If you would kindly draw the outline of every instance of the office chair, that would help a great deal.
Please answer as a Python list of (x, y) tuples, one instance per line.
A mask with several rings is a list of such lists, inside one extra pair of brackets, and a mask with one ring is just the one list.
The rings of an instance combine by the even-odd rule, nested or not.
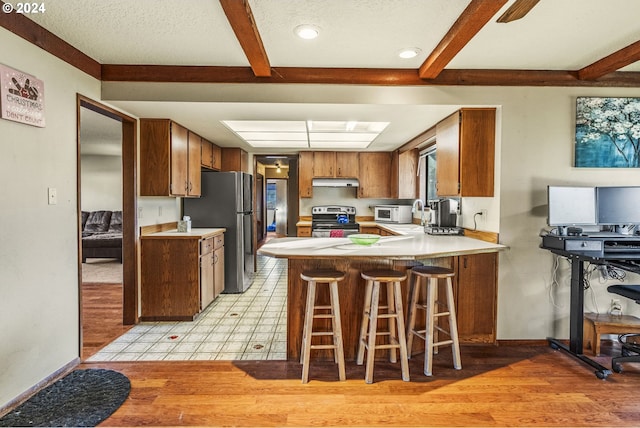
[[(640, 343), (634, 343), (629, 341), (630, 338), (635, 338), (640, 337), (640, 334), (623, 334), (619, 336), (619, 340), (622, 345), (622, 355), (617, 357), (612, 358), (612, 370), (617, 373), (623, 372), (620, 363), (633, 362), (640, 362)], [(616, 294), (633, 300), (640, 305), (640, 285), (633, 285), (619, 284), (610, 286), (607, 288), (608, 292)]]

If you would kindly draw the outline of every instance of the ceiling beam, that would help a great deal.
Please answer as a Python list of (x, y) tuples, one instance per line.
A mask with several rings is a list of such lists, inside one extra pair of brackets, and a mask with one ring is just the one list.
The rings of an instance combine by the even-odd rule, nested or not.
[(319, 84), (346, 84), (392, 86), (437, 86), (441, 85), (454, 86), (559, 86), (572, 87), (576, 86), (593, 87), (640, 87), (640, 72), (621, 72), (611, 73), (599, 79), (586, 81), (578, 79), (575, 71), (506, 70), (461, 70), (451, 69), (443, 70), (436, 79), (425, 80), (420, 78), (415, 69), (379, 69), (331, 68), (274, 67), (272, 77), (256, 77), (248, 67), (184, 66), (103, 64), (102, 69), (102, 81), (197, 83), (286, 83)]
[(577, 75), (580, 80), (592, 80), (597, 79), (617, 70), (640, 60), (640, 41), (636, 42), (605, 57), (577, 71)]
[[(24, 15), (14, 11), (10, 13), (0, 12), (0, 26), (44, 50), (54, 56), (97, 79), (101, 79), (101, 64), (96, 61), (60, 38), (29, 19)], [(4, 7), (5, 3), (0, 0), (0, 7)]]
[(419, 77), (425, 79), (435, 79), (447, 65), (464, 47), (491, 19), (507, 2), (507, 0), (472, 0), (444, 37), (419, 68)]
[(229, 22), (249, 62), (251, 68), (256, 77), (267, 77), (271, 76), (271, 69), (268, 57), (252, 14), (248, 0), (220, 0), (220, 3)]
[(522, 18), (529, 13), (532, 8), (540, 1), (538, 0), (517, 0), (495, 21), (501, 23), (506, 23), (514, 21)]

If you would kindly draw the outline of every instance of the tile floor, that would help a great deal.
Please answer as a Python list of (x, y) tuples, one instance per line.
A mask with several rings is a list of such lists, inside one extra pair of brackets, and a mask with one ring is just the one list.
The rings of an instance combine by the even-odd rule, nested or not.
[(287, 268), (286, 260), (257, 256), (257, 270), (252, 286), (243, 294), (222, 294), (193, 322), (145, 322), (139, 324), (86, 360), (96, 362), (103, 361), (213, 360), (286, 360), (286, 316)]

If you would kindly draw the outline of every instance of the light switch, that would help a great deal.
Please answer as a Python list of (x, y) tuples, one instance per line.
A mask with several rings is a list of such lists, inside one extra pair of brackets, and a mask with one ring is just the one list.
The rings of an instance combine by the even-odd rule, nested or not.
[(57, 192), (56, 188), (48, 188), (48, 203), (49, 205), (53, 205), (57, 204)]

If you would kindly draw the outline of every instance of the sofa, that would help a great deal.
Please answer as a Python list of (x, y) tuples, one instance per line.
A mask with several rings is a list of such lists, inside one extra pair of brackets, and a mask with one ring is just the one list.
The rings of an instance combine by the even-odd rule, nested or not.
[(82, 211), (82, 262), (85, 263), (88, 258), (116, 258), (122, 264), (122, 211), (115, 211), (101, 210), (99, 211)]

